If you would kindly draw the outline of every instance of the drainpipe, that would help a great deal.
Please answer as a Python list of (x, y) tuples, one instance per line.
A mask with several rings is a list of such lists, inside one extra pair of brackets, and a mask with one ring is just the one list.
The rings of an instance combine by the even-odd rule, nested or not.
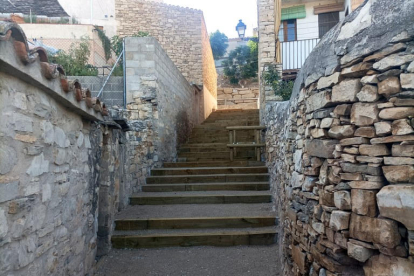
[(127, 105), (126, 100), (127, 102), (126, 91), (126, 53), (125, 42), (125, 38), (123, 38), (123, 43), (122, 41), (123, 49), (123, 85), (124, 83), (123, 87), (124, 105), (125, 110)]

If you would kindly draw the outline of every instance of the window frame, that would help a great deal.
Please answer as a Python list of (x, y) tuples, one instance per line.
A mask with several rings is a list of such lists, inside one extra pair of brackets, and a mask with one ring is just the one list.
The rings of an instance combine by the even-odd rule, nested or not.
[[(281, 30), (283, 30), (283, 41), (280, 42), (284, 42), (297, 41), (297, 19), (287, 19), (289, 20), (285, 20), (281, 21)], [(288, 21), (294, 21), (294, 40), (288, 40), (289, 35), (288, 30), (289, 30), (288, 25)], [(280, 36), (280, 32), (278, 35), (278, 39)], [(290, 29), (292, 29), (291, 27)]]
[[(333, 11), (335, 12), (319, 13), (318, 16), (318, 34), (319, 38), (321, 38), (333, 28), (340, 20), (340, 16), (339, 11)], [(326, 16), (328, 15), (335, 15), (335, 20), (337, 19), (337, 21), (336, 21), (321, 22), (321, 17)], [(321, 36), (321, 31), (326, 31), (322, 34)], [(330, 27), (328, 30), (327, 27), (330, 26)]]

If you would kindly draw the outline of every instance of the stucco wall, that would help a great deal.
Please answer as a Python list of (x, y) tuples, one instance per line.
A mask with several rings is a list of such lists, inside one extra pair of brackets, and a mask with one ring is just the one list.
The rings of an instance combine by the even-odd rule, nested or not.
[(410, 275), (414, 269), (413, 210), (414, 188), (413, 182), (414, 160), (412, 143), (414, 130), (412, 120), (414, 112), (413, 93), (414, 84), (413, 19), (414, 3), (405, 1), (370, 0), (331, 30), (313, 50), (299, 73), (289, 102), (268, 101), (263, 111), (266, 125), (267, 163), (271, 177), (272, 189), (276, 199), (276, 208), (282, 224), (280, 229), (282, 250), (284, 258), (281, 262), (285, 275)]

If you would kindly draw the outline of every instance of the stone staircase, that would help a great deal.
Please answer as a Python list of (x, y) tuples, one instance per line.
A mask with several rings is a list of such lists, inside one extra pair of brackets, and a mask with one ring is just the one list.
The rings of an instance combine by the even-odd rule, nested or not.
[[(223, 246), (246, 245), (269, 245), (275, 243), (277, 238), (276, 225), (276, 216), (272, 208), (272, 197), (269, 190), (269, 175), (264, 163), (255, 161), (255, 150), (248, 148), (239, 148), (233, 162), (229, 160), (230, 151), (227, 147), (229, 136), (226, 126), (259, 126), (259, 110), (221, 110), (213, 113), (202, 125), (195, 127), (188, 143), (182, 146), (179, 151), (179, 163), (165, 163), (163, 168), (152, 170), (146, 185), (142, 187), (142, 192), (134, 195), (130, 199), (130, 206), (117, 216), (115, 231), (112, 237), (113, 248), (147, 248), (177, 246)], [(237, 135), (237, 142), (254, 142), (254, 131), (246, 131)]]

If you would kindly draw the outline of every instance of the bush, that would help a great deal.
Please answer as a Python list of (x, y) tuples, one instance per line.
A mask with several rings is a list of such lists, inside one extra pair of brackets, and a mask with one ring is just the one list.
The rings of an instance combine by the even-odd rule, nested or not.
[(232, 84), (238, 84), (241, 80), (245, 80), (257, 77), (258, 69), (258, 44), (256, 40), (252, 40), (248, 42), (248, 46), (242, 46), (238, 47), (234, 50), (229, 53), (229, 57), (223, 62), (224, 68), (224, 73), (228, 78)]
[(56, 54), (54, 55), (49, 54), (49, 62), (61, 65), (65, 70), (66, 75), (71, 76), (98, 76), (98, 70), (93, 66), (88, 63), (91, 52), (90, 50), (89, 39), (88, 37), (82, 37), (80, 44), (72, 43), (68, 52), (61, 50)]
[(271, 86), (276, 96), (280, 96), (283, 100), (290, 100), (294, 84), (294, 82), (292, 81), (283, 81), (280, 76), (278, 72), (272, 67), (271, 67), (267, 70), (269, 71), (264, 72), (263, 77), (266, 85), (267, 85)]

